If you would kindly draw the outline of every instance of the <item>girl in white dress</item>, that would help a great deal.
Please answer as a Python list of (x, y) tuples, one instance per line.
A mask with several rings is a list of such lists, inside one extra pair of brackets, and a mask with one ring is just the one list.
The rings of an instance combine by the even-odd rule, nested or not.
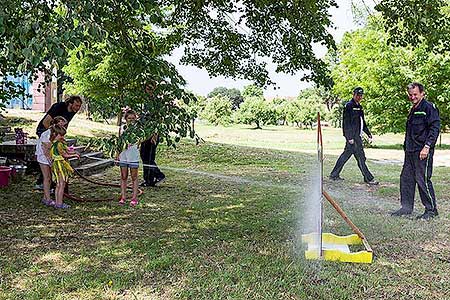
[[(43, 204), (49, 206), (54, 206), (55, 202), (51, 198), (50, 191), (52, 176), (51, 168), (52, 164), (52, 160), (50, 154), (50, 149), (52, 144), (50, 140), (51, 131), (51, 127), (43, 132), (37, 142), (36, 149), (35, 153), (38, 164), (39, 163), (41, 171), (43, 175), (43, 187), (44, 195), (42, 201)], [(60, 116), (56, 116), (50, 123), (51, 126), (56, 125), (54, 124), (64, 127), (66, 127), (68, 123), (64, 117)]]
[[(130, 202), (130, 206), (135, 207), (138, 203), (137, 195), (138, 193), (138, 176), (139, 160), (140, 156), (137, 144), (130, 144), (118, 155), (119, 164), (121, 171), (121, 197), (119, 201), (120, 206), (126, 204), (126, 196), (128, 176), (128, 170), (130, 170), (132, 185), (132, 197)], [(128, 126), (137, 120), (137, 115), (133, 110), (129, 110), (125, 113), (124, 117), (126, 124), (121, 128), (120, 133), (123, 134)]]

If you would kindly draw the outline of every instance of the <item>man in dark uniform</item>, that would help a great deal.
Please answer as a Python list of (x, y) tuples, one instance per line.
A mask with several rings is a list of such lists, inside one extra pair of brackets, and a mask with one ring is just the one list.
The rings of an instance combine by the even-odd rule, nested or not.
[[(156, 162), (156, 153), (157, 147), (159, 143), (159, 135), (156, 133), (154, 133), (146, 140), (141, 143), (140, 150), (140, 154), (143, 164), (143, 176), (144, 182), (139, 185), (142, 187), (153, 187), (162, 183), (165, 179), (165, 174), (157, 167)], [(158, 84), (154, 82), (149, 82), (145, 88), (145, 92), (149, 98), (149, 102), (156, 101), (158, 96), (155, 93), (155, 89), (157, 88)], [(148, 106), (146, 110), (147, 112), (142, 117), (143, 119), (155, 117), (150, 113), (151, 110)]]
[(407, 87), (409, 98), (413, 105), (408, 115), (406, 126), (406, 132), (404, 144), (405, 157), (404, 163), (400, 177), (400, 196), (401, 208), (391, 214), (395, 216), (409, 215), (413, 212), (416, 185), (417, 185), (422, 203), (425, 207), (425, 212), (417, 218), (428, 220), (438, 215), (434, 189), (431, 181), (434, 149), (439, 134), (440, 126), (440, 121), (439, 112), (435, 105), (425, 99), (424, 86), (419, 83), (412, 83)]
[[(37, 136), (40, 137), (43, 132), (47, 130), (50, 126), (51, 122), (55, 117), (60, 116), (64, 117), (68, 123), (73, 119), (74, 115), (78, 112), (81, 107), (82, 103), (82, 97), (75, 95), (71, 96), (63, 102), (59, 102), (52, 105), (43, 118), (39, 123), (36, 132)], [(41, 173), (36, 181), (35, 189), (43, 189), (43, 177)]]
[(148, 139), (141, 143), (140, 151), (140, 155), (144, 165), (143, 168), (143, 176), (144, 182), (139, 186), (146, 187), (151, 187), (161, 184), (165, 179), (165, 174), (157, 167), (156, 162), (156, 153), (157, 147), (159, 143), (159, 137), (155, 132), (152, 137)]
[(335, 166), (330, 175), (330, 179), (335, 180), (343, 180), (339, 175), (343, 167), (352, 155), (354, 155), (357, 161), (358, 166), (361, 171), (364, 178), (364, 181), (370, 185), (376, 185), (379, 183), (373, 179), (374, 177), (369, 170), (365, 162), (366, 160), (365, 154), (363, 149), (362, 134), (364, 131), (371, 140), (372, 136), (365, 122), (363, 109), (360, 103), (363, 97), (364, 92), (361, 87), (356, 87), (353, 92), (353, 99), (346, 103), (343, 114), (343, 134), (346, 140), (346, 144), (343, 152), (338, 159)]

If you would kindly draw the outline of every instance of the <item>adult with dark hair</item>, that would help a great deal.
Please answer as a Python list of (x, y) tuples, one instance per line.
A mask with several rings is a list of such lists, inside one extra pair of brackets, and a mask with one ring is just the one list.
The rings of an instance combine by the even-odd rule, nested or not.
[(413, 211), (416, 186), (418, 186), (419, 193), (422, 203), (425, 207), (425, 212), (416, 218), (421, 219), (428, 220), (434, 217), (438, 216), (435, 193), (431, 180), (433, 165), (433, 158), (435, 145), (439, 134), (440, 126), (440, 118), (438, 109), (434, 104), (426, 100), (424, 88), (422, 84), (415, 82), (408, 85), (407, 89), (409, 99), (412, 104), (410, 111), (407, 118), (405, 139), (403, 148), (405, 152), (404, 162), (400, 177), (400, 198), (401, 208), (391, 214), (394, 216), (410, 215)]
[(52, 105), (43, 118), (39, 123), (36, 132), (37, 136), (40, 137), (40, 135), (50, 127), (51, 122), (56, 116), (60, 116), (64, 117), (67, 121), (69, 123), (77, 112), (78, 112), (81, 107), (82, 103), (82, 98), (77, 95), (68, 97), (64, 102), (59, 102)]
[(343, 114), (343, 134), (346, 140), (346, 144), (343, 152), (338, 159), (330, 175), (330, 179), (335, 180), (343, 180), (339, 175), (343, 168), (343, 167), (353, 154), (357, 162), (358, 166), (363, 176), (366, 183), (370, 185), (376, 185), (379, 183), (373, 179), (374, 177), (369, 170), (366, 164), (366, 159), (363, 147), (362, 136), (363, 132), (367, 134), (370, 139), (373, 138), (367, 126), (365, 121), (363, 109), (360, 103), (362, 100), (364, 92), (362, 87), (356, 87), (353, 92), (353, 97), (350, 101), (346, 103)]
[[(69, 97), (63, 102), (59, 102), (52, 105), (43, 118), (39, 123), (36, 132), (37, 136), (40, 138), (43, 132), (45, 132), (51, 126), (53, 119), (59, 116), (64, 118), (67, 122), (67, 126), (81, 107), (82, 103), (82, 99), (79, 95), (74, 95)], [(43, 190), (43, 177), (41, 173), (37, 179), (35, 189)]]

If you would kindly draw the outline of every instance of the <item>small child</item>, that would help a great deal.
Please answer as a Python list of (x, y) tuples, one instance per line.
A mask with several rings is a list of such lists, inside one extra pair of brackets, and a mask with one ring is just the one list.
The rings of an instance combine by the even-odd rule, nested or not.
[[(139, 157), (139, 152), (138, 147), (135, 143), (131, 145), (128, 145), (127, 149), (123, 150), (118, 156), (119, 164), (121, 171), (121, 197), (119, 201), (120, 206), (126, 204), (126, 195), (128, 175), (128, 169), (130, 169), (132, 184), (132, 198), (129, 206), (135, 207), (138, 203), (137, 195), (138, 191), (138, 179)], [(121, 128), (120, 133), (123, 134), (126, 127), (133, 123), (137, 119), (137, 115), (133, 110), (128, 110), (124, 116), (125, 122), (126, 120), (126, 125)]]
[(55, 208), (66, 209), (71, 207), (63, 202), (63, 199), (65, 186), (68, 181), (70, 175), (74, 172), (67, 159), (73, 157), (79, 158), (79, 154), (73, 151), (69, 151), (66, 143), (64, 137), (66, 133), (66, 129), (63, 127), (58, 125), (54, 125), (51, 132), (50, 139), (52, 143), (50, 151), (51, 157), (53, 161), (52, 168), (52, 173), (56, 180), (57, 184), (55, 192)]
[[(51, 131), (51, 127), (43, 132), (39, 138), (37, 142), (36, 149), (36, 153), (35, 151), (37, 161), (39, 164), (43, 177), (43, 186), (44, 196), (42, 200), (42, 204), (49, 206), (54, 206), (55, 202), (51, 199), (50, 195), (51, 183), (51, 169), (52, 161), (50, 153), (51, 144), (50, 139)], [(52, 126), (56, 124), (65, 128), (68, 122), (63, 116), (57, 116), (51, 121), (50, 125)]]

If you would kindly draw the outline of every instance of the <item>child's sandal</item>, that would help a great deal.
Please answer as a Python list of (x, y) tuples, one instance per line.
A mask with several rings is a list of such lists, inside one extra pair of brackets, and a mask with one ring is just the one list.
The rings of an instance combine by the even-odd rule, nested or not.
[(118, 201), (119, 205), (123, 205), (122, 206), (126, 203), (126, 199), (124, 198), (120, 198), (119, 203)]
[(131, 207), (135, 207), (138, 203), (138, 200), (135, 198), (131, 200), (130, 205)]

